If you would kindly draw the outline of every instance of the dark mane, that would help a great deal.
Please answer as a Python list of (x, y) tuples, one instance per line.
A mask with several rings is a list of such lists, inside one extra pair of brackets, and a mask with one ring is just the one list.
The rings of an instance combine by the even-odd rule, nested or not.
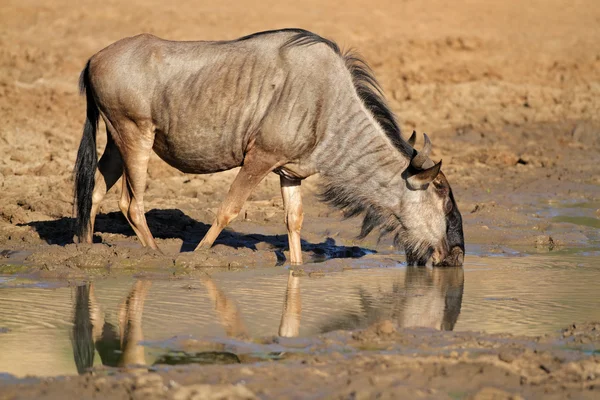
[(282, 29), (284, 30), (262, 32), (255, 35), (278, 32), (298, 32), (283, 44), (282, 48), (294, 46), (309, 46), (321, 43), (326, 45), (330, 48), (344, 60), (346, 66), (352, 77), (353, 84), (358, 95), (395, 147), (403, 154), (408, 157), (412, 157), (414, 149), (402, 139), (399, 126), (393, 113), (387, 104), (380, 86), (368, 64), (353, 51), (342, 52), (337, 44), (330, 40), (308, 31), (300, 29)]
[(350, 71), (356, 91), (366, 107), (371, 113), (395, 147), (403, 154), (408, 157), (412, 157), (413, 153), (413, 148), (401, 138), (401, 131), (395, 116), (389, 107), (386, 101), (381, 88), (370, 67), (362, 58), (352, 51), (347, 51), (342, 56), (345, 62), (347, 69)]
[(253, 33), (239, 38), (234, 40), (236, 42), (244, 41), (252, 39), (260, 36), (279, 33), (293, 32), (298, 33), (311, 33), (303, 29), (297, 28), (282, 28), (284, 29), (279, 29), (262, 31)]
[(300, 29), (292, 30), (290, 31), (297, 31), (296, 35), (295, 35), (283, 44), (282, 48), (284, 49), (288, 47), (299, 46), (309, 46), (321, 43), (327, 45), (331, 49), (338, 55), (342, 56), (341, 50), (338, 45), (334, 42), (328, 39), (322, 37), (312, 32)]
[(297, 33), (294, 36), (283, 44), (282, 48), (297, 46), (308, 46), (319, 43), (325, 44), (329, 47), (336, 53), (341, 56), (341, 52), (340, 49), (336, 43), (304, 29), (296, 28), (282, 28), (284, 29), (270, 30), (258, 32), (236, 39), (237, 42), (249, 40), (260, 36), (281, 33)]
[[(343, 211), (344, 219), (349, 218), (364, 214), (361, 230), (358, 238), (363, 239), (376, 228), (380, 226), (380, 236), (393, 232), (399, 227), (399, 221), (392, 213), (373, 204), (370, 199), (363, 198), (346, 185), (337, 183), (333, 180), (328, 179), (325, 183), (325, 189), (319, 195), (319, 199)], [(395, 242), (401, 242), (400, 237), (396, 236)]]

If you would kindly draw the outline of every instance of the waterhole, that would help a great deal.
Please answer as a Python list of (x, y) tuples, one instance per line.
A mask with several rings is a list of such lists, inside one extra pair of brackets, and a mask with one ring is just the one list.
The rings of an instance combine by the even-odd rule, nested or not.
[[(233, 363), (277, 357), (277, 351), (262, 353), (253, 350), (252, 345), (267, 337), (293, 336), (306, 337), (335, 330), (360, 329), (385, 318), (403, 327), (427, 327), (440, 330), (499, 332), (533, 335), (553, 334), (574, 321), (600, 320), (598, 285), (600, 278), (600, 253), (588, 252), (583, 254), (548, 254), (517, 257), (467, 257), (464, 268), (415, 268), (397, 264), (385, 267), (353, 269), (342, 272), (296, 276), (284, 267), (217, 273), (198, 279), (148, 280), (125, 277), (99, 279), (85, 285), (67, 286), (6, 276), (0, 278), (0, 373), (21, 377), (28, 375), (50, 376), (81, 373), (91, 367), (109, 366), (201, 363)], [(186, 343), (194, 343), (193, 350), (186, 349)]]

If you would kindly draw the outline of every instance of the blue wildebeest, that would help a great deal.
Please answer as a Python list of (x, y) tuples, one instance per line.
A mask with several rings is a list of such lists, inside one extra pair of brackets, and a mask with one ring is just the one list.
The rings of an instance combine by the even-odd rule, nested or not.
[[(301, 263), (300, 231), (303, 219), (300, 183), (305, 178), (319, 172), (323, 181), (322, 199), (345, 212), (346, 217), (365, 214), (360, 235), (364, 237), (377, 227), (384, 233), (393, 233), (397, 244), (405, 248), (409, 264), (425, 264), (431, 257), (434, 264), (462, 265), (464, 254), (462, 220), (440, 162), (435, 164), (427, 157), (432, 146), (426, 135), (423, 151), (413, 149), (415, 135), (405, 141), (372, 73), (362, 60), (351, 53), (342, 53), (336, 43), (305, 30), (285, 29), (258, 33), (230, 41), (168, 41), (146, 34), (120, 40), (91, 57), (81, 75), (80, 87), (87, 100), (87, 116), (75, 166), (75, 193), (77, 208), (77, 231), (80, 241), (91, 243), (95, 218), (102, 198), (122, 175), (123, 188), (119, 206), (143, 245), (158, 248), (145, 220), (143, 199), (149, 158), (153, 150), (170, 165), (186, 173), (206, 174), (241, 167), (211, 227), (197, 248), (210, 247), (220, 233), (238, 214), (253, 189), (270, 172), (279, 173), (292, 263)], [(104, 153), (98, 163), (95, 142), (97, 126), (100, 115), (106, 124), (108, 140)]]

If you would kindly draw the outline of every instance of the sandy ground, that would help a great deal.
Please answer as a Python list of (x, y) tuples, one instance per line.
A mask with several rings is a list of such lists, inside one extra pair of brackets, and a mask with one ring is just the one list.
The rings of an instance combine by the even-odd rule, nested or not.
[[(47, 277), (85, 276), (85, 268), (177, 265), (187, 268), (210, 266), (233, 268), (244, 265), (273, 265), (286, 261), (286, 239), (277, 176), (268, 177), (252, 196), (241, 216), (209, 251), (198, 254), (179, 252), (192, 249), (205, 232), (236, 171), (209, 176), (184, 175), (153, 156), (145, 199), (149, 225), (166, 256), (144, 250), (116, 207), (120, 190), (114, 188), (105, 199), (97, 223), (96, 244), (89, 246), (72, 244), (72, 171), (84, 116), (84, 100), (78, 96), (77, 78), (86, 60), (98, 50), (123, 37), (146, 31), (173, 40), (231, 39), (256, 31), (286, 27), (303, 27), (335, 40), (342, 46), (356, 48), (372, 66), (405, 133), (415, 130), (429, 133), (434, 145), (433, 159), (441, 159), (464, 218), (467, 252), (475, 245), (484, 252), (525, 251), (550, 251), (559, 247), (592, 247), (599, 237), (595, 227), (553, 222), (538, 211), (567, 202), (599, 202), (600, 196), (600, 8), (594, 0), (546, 0), (490, 2), (425, 0), (421, 1), (326, 2), (238, 1), (214, 4), (183, 1), (174, 6), (161, 1), (127, 2), (62, 1), (4, 0), (0, 20), (0, 164), (0, 264), (26, 264)], [(304, 183), (306, 223), (303, 233), (305, 257), (351, 257), (365, 255), (365, 249), (390, 252), (389, 242), (372, 237), (356, 242), (359, 220), (339, 221), (340, 213), (317, 202), (314, 195), (320, 186), (317, 178)], [(338, 368), (359, 369), (371, 356), (331, 363), (322, 380)], [(432, 378), (441, 371), (424, 362), (413, 365), (400, 356), (391, 363), (397, 368), (407, 362), (417, 371), (431, 369)], [(477, 362), (460, 367), (476, 371)], [(461, 375), (447, 365), (451, 378)], [(106, 139), (99, 133), (99, 151)], [(394, 382), (383, 380), (379, 389)]]

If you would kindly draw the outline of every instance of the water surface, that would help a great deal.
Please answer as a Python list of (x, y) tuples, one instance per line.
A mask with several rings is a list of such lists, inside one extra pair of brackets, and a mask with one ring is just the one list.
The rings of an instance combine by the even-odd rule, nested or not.
[[(600, 301), (598, 295), (600, 276), (600, 253), (588, 252), (574, 254), (552, 253), (519, 257), (467, 257), (465, 268), (408, 268), (400, 264), (377, 268), (357, 269), (317, 276), (293, 276), (283, 267), (214, 274), (203, 279), (143, 280), (127, 277), (102, 279), (83, 286), (66, 287), (46, 282), (33, 282), (11, 277), (0, 277), (0, 372), (18, 376), (75, 374), (90, 366), (190, 362), (235, 362), (238, 356), (228, 351), (223, 338), (258, 338), (268, 336), (309, 336), (333, 330), (363, 328), (381, 319), (390, 319), (405, 327), (423, 326), (442, 330), (500, 332), (533, 335), (553, 333), (573, 322), (600, 320)], [(207, 343), (204, 353), (192, 355), (170, 352), (169, 343), (180, 343), (189, 337)]]

